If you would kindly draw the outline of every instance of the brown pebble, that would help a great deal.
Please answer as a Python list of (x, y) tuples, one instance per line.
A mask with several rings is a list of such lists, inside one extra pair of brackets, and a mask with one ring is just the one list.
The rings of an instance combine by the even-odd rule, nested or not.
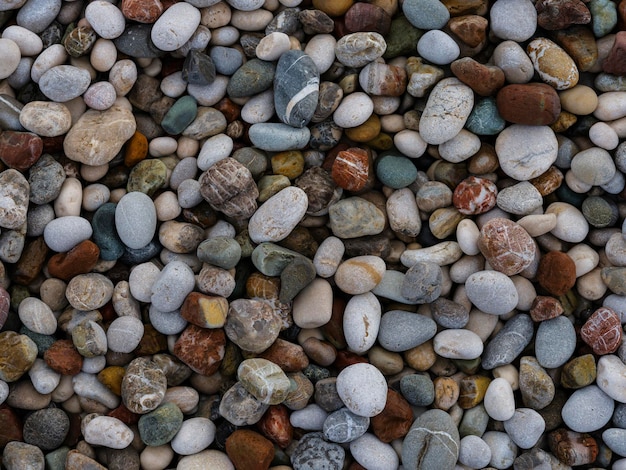
[(181, 334), (174, 346), (173, 352), (175, 356), (196, 372), (203, 375), (210, 375), (217, 371), (225, 354), (225, 348), (226, 338), (223, 329), (204, 329), (194, 325), (189, 325)]
[(71, 340), (62, 339), (56, 341), (48, 348), (44, 354), (44, 359), (48, 366), (55, 371), (64, 375), (76, 375), (81, 371), (84, 357), (79, 354)]
[(293, 438), (293, 427), (290, 422), (289, 417), (289, 411), (284, 404), (270, 406), (257, 425), (258, 428), (264, 436), (272, 441), (282, 448), (286, 448), (291, 442)]
[(391, 17), (384, 9), (376, 5), (362, 2), (358, 2), (351, 6), (344, 16), (345, 27), (350, 32), (376, 32), (384, 36), (389, 32), (391, 24)]
[(27, 170), (39, 160), (43, 150), (43, 143), (41, 138), (36, 134), (29, 132), (21, 132), (9, 130), (3, 130), (0, 135), (0, 159), (7, 167), (22, 171)]
[(539, 295), (533, 300), (529, 314), (535, 323), (555, 318), (563, 314), (564, 310), (559, 300), (550, 296), (543, 296)]
[(554, 31), (552, 35), (554, 41), (565, 50), (574, 61), (579, 71), (584, 72), (589, 71), (596, 63), (598, 59), (598, 51), (595, 37), (591, 29), (586, 26), (572, 26), (568, 28)]
[(450, 65), (452, 73), (461, 81), (467, 85), (479, 95), (484, 96), (489, 96), (494, 94), (505, 84), (505, 76), (503, 71), (498, 67), (490, 65), (481, 64), (474, 59), (469, 57), (456, 60)]
[(267, 470), (269, 467), (274, 457), (274, 447), (271, 441), (254, 431), (246, 429), (239, 429), (234, 432), (226, 439), (225, 450), (236, 469), (247, 470)]
[(563, 173), (555, 166), (551, 166), (548, 170), (541, 175), (530, 180), (530, 183), (538, 190), (542, 197), (544, 197), (554, 192), (560, 187), (564, 177)]
[(4, 448), (8, 442), (15, 441), (23, 441), (23, 435), (22, 431), (23, 425), (21, 420), (15, 410), (3, 403), (0, 407), (0, 448)]
[(107, 470), (107, 468), (100, 464), (95, 460), (81, 453), (77, 450), (70, 450), (67, 455), (65, 465), (65, 470)]
[(581, 0), (538, 0), (535, 6), (537, 13), (537, 22), (540, 27), (547, 30), (561, 30), (575, 24), (588, 24), (591, 20), (591, 15), (589, 10)]
[(460, 382), (459, 387), (459, 397), (458, 404), (463, 409), (470, 409), (482, 402), (486, 393), (488, 386), (492, 380), (488, 377), (479, 375), (472, 375), (463, 377)]
[(98, 246), (90, 240), (84, 240), (74, 247), (69, 251), (65, 253), (58, 253), (52, 256), (48, 262), (48, 270), (51, 276), (67, 281), (80, 274), (89, 273), (94, 268), (98, 261), (100, 253)]
[(588, 434), (579, 433), (564, 428), (560, 428), (548, 434), (548, 442), (551, 452), (558, 458), (561, 463), (571, 466), (585, 465), (594, 462), (598, 454), (598, 446), (596, 440)]
[(460, 389), (458, 383), (450, 377), (436, 377), (433, 381), (435, 392), (435, 399), (433, 405), (436, 408), (446, 411), (450, 409), (453, 405), (457, 403), (460, 393)]
[(564, 294), (574, 286), (576, 281), (576, 267), (574, 261), (565, 253), (558, 251), (551, 251), (542, 256), (540, 260), (536, 278), (540, 285), (551, 294), (555, 296), (559, 296)]
[(463, 43), (471, 48), (477, 48), (487, 40), (488, 20), (482, 16), (476, 15), (462, 15), (450, 19), (448, 26), (454, 35), (458, 37)]
[(277, 338), (273, 345), (259, 355), (258, 357), (266, 359), (278, 365), (284, 372), (297, 372), (302, 370), (309, 365), (309, 360), (302, 347), (299, 345), (292, 343), (281, 338)]
[(331, 365), (337, 358), (337, 351), (331, 344), (327, 342), (314, 337), (310, 337), (303, 342), (302, 347), (305, 353), (310, 359), (312, 361), (324, 367)]
[(228, 311), (228, 302), (225, 297), (215, 296), (210, 296), (196, 292), (192, 292), (185, 298), (179, 314), (186, 320), (192, 324), (202, 328), (221, 328), (224, 324)]
[(410, 405), (401, 394), (392, 389), (388, 389), (386, 404), (382, 412), (376, 416), (372, 417), (370, 421), (373, 433), (382, 441), (388, 443), (394, 440), (404, 437), (408, 432), (413, 422), (413, 412)]
[(371, 156), (368, 151), (358, 147), (354, 147), (338, 153), (336, 158), (333, 163), (331, 175), (334, 182), (340, 187), (346, 190), (354, 192), (362, 190), (368, 182), (370, 167)]
[(602, 63), (602, 70), (606, 73), (617, 75), (622, 75), (626, 74), (626, 31), (618, 31), (615, 36), (615, 40), (608, 56)]
[(580, 333), (582, 340), (587, 344), (592, 347), (593, 352), (598, 355), (610, 354), (616, 351), (620, 347), (622, 338), (622, 327), (620, 317), (614, 310), (608, 307), (601, 307), (593, 313), (581, 328)]
[(15, 265), (13, 272), (12, 279), (16, 284), (27, 285), (31, 283), (40, 275), (47, 256), (50, 250), (45, 243), (43, 236), (40, 236), (26, 243), (19, 260)]
[(504, 120), (517, 124), (528, 125), (550, 125), (556, 121), (561, 111), (560, 99), (555, 89), (547, 84), (541, 83), (530, 83), (526, 84), (512, 84), (504, 87), (497, 93), (496, 102), (498, 111)]
[(510, 276), (520, 273), (534, 261), (537, 249), (534, 240), (521, 226), (512, 221), (502, 218), (493, 218), (482, 226), (478, 240), (478, 246), (481, 252), (493, 269)]

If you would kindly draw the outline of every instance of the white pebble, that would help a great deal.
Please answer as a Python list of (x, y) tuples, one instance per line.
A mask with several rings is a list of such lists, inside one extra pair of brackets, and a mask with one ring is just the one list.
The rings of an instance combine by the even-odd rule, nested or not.
[(339, 127), (346, 128), (351, 128), (356, 127), (364, 123), (371, 115), (373, 111), (373, 103), (370, 97), (363, 92), (354, 92), (344, 97), (343, 99), (333, 114), (333, 120)]
[(202, 451), (208, 447), (214, 440), (216, 432), (216, 427), (214, 423), (207, 418), (201, 417), (196, 417), (184, 420), (180, 429), (174, 438), (170, 443), (173, 451), (180, 455), (192, 455)]
[(515, 410), (515, 400), (512, 388), (509, 382), (503, 378), (496, 378), (490, 382), (490, 383), (485, 394), (484, 402), (485, 410), (490, 417), (497, 421), (505, 421), (513, 417)]

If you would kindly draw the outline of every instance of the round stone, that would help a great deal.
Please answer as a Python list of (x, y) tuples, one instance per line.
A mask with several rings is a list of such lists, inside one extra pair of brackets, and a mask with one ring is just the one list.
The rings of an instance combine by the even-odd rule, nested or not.
[(170, 443), (173, 451), (180, 455), (192, 455), (197, 454), (207, 448), (214, 440), (216, 433), (216, 427), (214, 423), (207, 418), (201, 417), (195, 417), (184, 420), (178, 432)]
[(563, 316), (558, 317), (540, 322), (535, 341), (535, 345), (536, 357), (542, 367), (549, 368), (555, 368), (564, 365), (570, 358), (574, 352), (576, 345), (576, 333), (572, 322), (567, 318)]
[(244, 360), (239, 366), (237, 370), (237, 377), (247, 391), (264, 404), (275, 405), (283, 402), (287, 395), (290, 389), (290, 381), (280, 367), (274, 363), (265, 359), (259, 358)]
[(491, 459), (491, 450), (487, 444), (478, 436), (474, 435), (467, 435), (460, 440), (459, 461), (462, 464), (472, 468), (480, 468), (487, 467)]
[(410, 23), (417, 28), (424, 30), (437, 30), (443, 28), (447, 23), (450, 18), (450, 14), (448, 10), (440, 0), (406, 0), (402, 5), (402, 11)]
[(508, 320), (504, 327), (492, 338), (486, 346), (482, 358), (482, 367), (487, 370), (490, 370), (500, 366), (510, 364), (523, 351), (533, 338), (534, 334), (534, 325), (530, 316), (523, 314), (519, 314)]
[(351, 442), (364, 434), (369, 427), (371, 418), (357, 415), (346, 408), (342, 408), (326, 416), (323, 426), (324, 437), (331, 442), (340, 443), (344, 443)]
[(0, 56), (1, 60), (0, 73), (0, 79), (4, 79), (12, 75), (18, 67), (21, 57), (20, 47), (12, 40), (8, 38), (0, 38), (0, 49), (2, 52)]
[(83, 433), (85, 441), (89, 444), (102, 446), (113, 449), (124, 449), (134, 440), (134, 434), (129, 427), (117, 418), (106, 416), (95, 416), (85, 425)]
[(376, 161), (376, 175), (381, 182), (386, 186), (396, 189), (405, 188), (414, 182), (417, 177), (417, 170), (412, 161), (408, 158), (400, 155), (386, 154), (378, 157)]
[[(403, 467), (410, 469), (425, 468), (454, 468), (458, 459), (460, 444), (460, 437), (456, 426), (451, 416), (443, 410), (432, 409), (420, 414), (411, 427), (402, 444), (401, 456)], [(432, 435), (437, 435), (438, 439), (432, 439)]]
[(181, 261), (172, 261), (166, 265), (157, 278), (152, 286), (152, 294), (150, 299), (155, 308), (165, 312), (173, 311), (180, 308), (188, 294), (193, 291), (195, 284), (195, 278), (192, 269), (185, 263)]
[(374, 294), (369, 292), (362, 294), (353, 296), (346, 305), (343, 317), (343, 329), (347, 344), (350, 350), (358, 354), (362, 354), (368, 351), (374, 344), (378, 335), (381, 317), (381, 307), (380, 303)]
[(280, 191), (265, 202), (259, 208), (250, 219), (248, 226), (249, 235), (253, 242), (257, 243), (266, 242), (277, 242), (287, 237), (304, 216), (308, 207), (308, 199), (306, 193), (298, 187), (290, 186)]
[(183, 421), (183, 414), (176, 404), (169, 402), (161, 405), (154, 410), (140, 417), (138, 423), (139, 434), (143, 443), (154, 447), (164, 445), (171, 441), (181, 428)]
[(435, 336), (433, 340), (433, 346), (434, 350), (439, 356), (451, 359), (469, 360), (479, 358), (483, 351), (483, 345), (482, 341), (478, 335), (470, 330), (460, 329), (448, 329), (442, 331)]
[(45, 226), (44, 233), (44, 240), (49, 248), (60, 253), (66, 252), (73, 248), (81, 242), (87, 240), (92, 236), (93, 232), (91, 224), (84, 218), (77, 216), (65, 216), (54, 219)]
[(509, 436), (517, 446), (523, 449), (530, 449), (536, 444), (541, 437), (545, 429), (545, 422), (542, 416), (535, 410), (528, 408), (517, 408), (512, 418), (504, 422), (504, 428)]
[(446, 65), (451, 63), (459, 57), (460, 53), (459, 47), (452, 37), (440, 30), (435, 29), (425, 33), (419, 40), (417, 44), (417, 50), (419, 55), (433, 64), (442, 65)]
[(558, 142), (552, 129), (546, 126), (532, 126), (513, 124), (502, 131), (496, 139), (495, 147), (501, 169), (509, 176), (519, 181), (529, 180), (545, 173), (556, 160), (558, 151)]
[(131, 411), (138, 414), (144, 414), (156, 409), (160, 404), (164, 397), (167, 386), (167, 380), (164, 373), (154, 362), (147, 358), (142, 357), (132, 360), (127, 367), (121, 387), (123, 404)]
[(184, 2), (179, 4), (174, 4), (172, 8), (168, 8), (158, 19), (153, 25), (150, 36), (155, 47), (163, 51), (173, 51), (183, 46), (192, 36), (200, 24), (201, 16), (200, 11), (195, 7), (188, 3)]
[(123, 316), (117, 318), (112, 322), (107, 330), (107, 339), (108, 347), (111, 351), (123, 353), (130, 353), (139, 345), (144, 333), (144, 325), (140, 319), (130, 316)]
[(387, 384), (385, 379), (381, 372), (375, 367), (369, 364), (361, 363), (349, 366), (342, 370), (337, 377), (337, 391), (341, 399), (349, 410), (358, 416), (371, 417), (375, 416), (381, 413), (385, 406), (387, 398)]
[(379, 440), (374, 434), (366, 433), (350, 443), (350, 450), (352, 455), (359, 464), (366, 468), (376, 468), (382, 470), (394, 470), (398, 468), (399, 460), (398, 455), (392, 446)]
[(70, 429), (70, 420), (66, 413), (61, 409), (57, 408), (49, 408), (36, 411), (28, 416), (24, 422), (24, 441), (47, 451), (56, 449), (62, 445)]
[(430, 377), (424, 374), (410, 374), (402, 377), (400, 381), (400, 389), (402, 394), (411, 405), (418, 406), (428, 406), (433, 403), (435, 396), (434, 385)]
[(399, 310), (391, 310), (382, 315), (379, 331), (378, 340), (381, 346), (389, 351), (398, 352), (406, 351), (422, 344), (436, 335), (437, 325), (432, 319), (420, 314), (411, 313)]
[(490, 27), (493, 33), (502, 39), (523, 42), (530, 38), (535, 32), (537, 25), (537, 11), (531, 0), (514, 1), (516, 0), (499, 0), (490, 8)]
[(301, 51), (291, 50), (283, 53), (278, 60), (274, 88), (274, 102), (277, 114), (280, 120), (286, 124), (299, 128), (305, 126), (312, 118), (317, 106), (319, 91), (319, 74), (316, 64), (310, 56)]
[(338, 286), (342, 291), (352, 295), (363, 294), (372, 290), (381, 281), (386, 268), (385, 262), (380, 257), (368, 255), (349, 258), (338, 266), (334, 279)]
[(508, 276), (512, 276), (521, 272), (532, 264), (537, 254), (536, 244), (526, 230), (519, 225), (507, 219), (496, 217), (483, 224), (477, 241), (479, 249), (492, 268)]
[(599, 186), (608, 183), (614, 177), (616, 170), (615, 165), (611, 156), (606, 150), (596, 147), (592, 147), (576, 154), (571, 162), (571, 170), (574, 175), (578, 179), (584, 183), (594, 186)]
[(142, 248), (148, 245), (155, 235), (156, 227), (156, 211), (152, 199), (147, 195), (142, 192), (134, 191), (123, 196), (118, 203), (115, 209), (115, 226), (120, 239), (128, 247), (134, 249)]
[(561, 411), (561, 415), (566, 425), (571, 429), (577, 432), (591, 432), (599, 430), (609, 422), (614, 410), (614, 401), (596, 385), (590, 385), (574, 392), (565, 403)]
[(485, 394), (484, 403), (485, 409), (491, 418), (498, 421), (506, 421), (512, 418), (515, 412), (515, 401), (512, 388), (509, 382), (503, 378), (495, 378), (489, 385)]
[(242, 349), (254, 353), (260, 353), (264, 351), (272, 345), (278, 336), (281, 326), (281, 322), (280, 318), (273, 310), (268, 303), (261, 300), (251, 299), (237, 299), (230, 303), (226, 324), (224, 330), (229, 339), (239, 346)]
[(45, 335), (50, 335), (54, 334), (57, 328), (57, 321), (55, 316), (49, 306), (39, 299), (35, 297), (28, 297), (20, 302), (18, 309), (19, 318), (23, 325), (33, 332)]
[(507, 275), (497, 271), (479, 271), (470, 275), (467, 279), (465, 285), (467, 295), (470, 301), (479, 309), (486, 313), (497, 315), (503, 315), (512, 311), (516, 306), (519, 300), (517, 291), (513, 282)]
[(69, 65), (59, 65), (51, 68), (42, 75), (39, 81), (39, 86), (43, 94), (52, 101), (61, 103), (69, 101), (83, 94), (90, 85), (91, 79), (89, 72), (85, 69)]

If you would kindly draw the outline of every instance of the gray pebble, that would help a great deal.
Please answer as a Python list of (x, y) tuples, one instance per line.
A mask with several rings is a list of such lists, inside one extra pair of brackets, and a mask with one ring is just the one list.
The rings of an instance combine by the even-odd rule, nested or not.
[(537, 331), (535, 342), (535, 353), (538, 361), (542, 367), (549, 368), (554, 368), (559, 367), (566, 363), (572, 355), (576, 347), (576, 333), (572, 322), (564, 316), (560, 316), (555, 318), (541, 322)]
[(150, 324), (159, 332), (166, 335), (174, 335), (182, 332), (187, 325), (187, 321), (180, 315), (180, 311), (176, 310), (171, 312), (164, 312), (157, 309), (151, 304), (149, 312), (149, 316)]
[(370, 418), (356, 415), (346, 408), (342, 408), (327, 416), (323, 424), (323, 428), (324, 436), (327, 440), (338, 443), (342, 443), (351, 442), (365, 433), (370, 425)]
[(53, 220), (44, 228), (44, 239), (48, 247), (53, 250), (60, 253), (68, 251), (79, 243), (90, 238), (93, 232), (91, 225), (87, 220), (82, 217), (76, 216), (64, 216)]
[(332, 443), (326, 442), (321, 432), (307, 434), (302, 437), (295, 448), (291, 456), (291, 462), (294, 470), (315, 470), (323, 468), (334, 469), (338, 470), (343, 468), (345, 457), (345, 451), (340, 445)]
[(542, 206), (543, 202), (543, 197), (536, 187), (527, 181), (523, 181), (511, 186), (500, 190), (496, 198), (497, 206), (504, 211), (517, 215), (527, 215), (533, 212)]
[(181, 307), (186, 297), (195, 288), (195, 280), (194, 273), (188, 265), (179, 261), (173, 261), (165, 266), (152, 286), (151, 302), (157, 309), (168, 312), (173, 311)]
[(512, 418), (504, 422), (504, 429), (516, 445), (524, 449), (529, 449), (535, 445), (541, 437), (545, 429), (545, 422), (542, 416), (535, 410), (528, 408), (517, 408)]
[(55, 218), (54, 208), (49, 204), (44, 204), (39, 206), (35, 205), (29, 210), (27, 218), (27, 236), (36, 237), (43, 235), (46, 225)]
[(18, 12), (16, 16), (16, 20), (17, 24), (35, 33), (40, 33), (46, 29), (54, 20), (60, 12), (62, 5), (62, 0), (28, 0)]
[(626, 429), (616, 428), (610, 428), (605, 430), (602, 434), (602, 439), (607, 446), (616, 454), (622, 457), (626, 457)]
[(30, 202), (41, 205), (54, 201), (58, 196), (66, 176), (63, 166), (49, 154), (45, 154), (30, 168), (28, 181), (30, 186)]
[(448, 299), (440, 297), (430, 304), (430, 310), (434, 321), (439, 325), (445, 328), (451, 328), (455, 329), (465, 327), (469, 320), (469, 312), (463, 305)]
[(24, 442), (34, 445), (44, 450), (53, 450), (62, 445), (70, 429), (70, 421), (66, 413), (61, 408), (48, 408), (36, 411), (28, 416), (24, 422)]
[(91, 77), (88, 70), (69, 65), (58, 65), (50, 69), (43, 74), (39, 81), (39, 86), (42, 93), (52, 101), (63, 103), (71, 100), (83, 94), (87, 89), (91, 82)]
[(460, 437), (456, 426), (451, 416), (444, 411), (437, 409), (431, 409), (421, 414), (412, 425), (402, 444), (402, 457), (403, 467), (407, 469), (443, 469), (454, 468), (459, 454), (460, 444)]
[(534, 325), (532, 320), (529, 315), (523, 314), (519, 314), (508, 320), (505, 325), (489, 342), (486, 346), (482, 358), (482, 367), (488, 371), (502, 365), (510, 364), (526, 347), (532, 339), (534, 334)]
[(405, 399), (411, 404), (415, 406), (428, 406), (433, 403), (435, 396), (434, 386), (433, 382), (428, 374), (410, 374), (402, 377), (400, 381), (400, 390)]
[(243, 63), (243, 56), (241, 52), (235, 48), (220, 46), (216, 46), (211, 49), (210, 56), (215, 65), (216, 71), (218, 74), (229, 76), (233, 74), (240, 68)]
[(581, 389), (575, 391), (569, 398), (561, 410), (561, 415), (566, 425), (571, 429), (577, 432), (591, 432), (596, 431), (606, 425), (610, 420), (614, 410), (614, 401), (596, 385), (590, 385)]
[(490, 462), (490, 466), (500, 469), (505, 469), (511, 467), (517, 454), (517, 446), (505, 432), (489, 431), (482, 436), (483, 440), (487, 443), (491, 450), (492, 456)]
[(469, 435), (462, 438), (460, 442), (459, 463), (460, 463), (474, 469), (487, 467), (491, 459), (491, 450), (487, 444), (478, 436), (473, 435)]
[(37, 470), (44, 469), (44, 456), (42, 451), (38, 447), (22, 442), (12, 441), (7, 443), (3, 451), (2, 459), (2, 463), (6, 470), (23, 470), (28, 469)]
[(225, 269), (230, 269), (236, 266), (241, 257), (241, 247), (235, 239), (226, 237), (210, 238), (200, 243), (197, 249), (197, 256), (199, 260)]
[(431, 262), (422, 261), (415, 264), (405, 274), (401, 288), (401, 295), (408, 300), (420, 304), (432, 302), (440, 296), (442, 288), (443, 278), (443, 274), (439, 265)]
[(392, 310), (382, 315), (379, 331), (378, 340), (381, 346), (389, 351), (398, 352), (405, 351), (420, 345), (432, 338), (436, 334), (437, 328), (436, 323), (431, 319), (423, 315), (399, 310)]

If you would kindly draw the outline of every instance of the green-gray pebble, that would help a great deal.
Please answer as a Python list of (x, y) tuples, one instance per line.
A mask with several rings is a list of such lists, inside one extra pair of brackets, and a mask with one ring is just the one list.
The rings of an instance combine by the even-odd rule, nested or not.
[(63, 446), (45, 455), (45, 464), (47, 469), (52, 470), (65, 470), (65, 463), (67, 455), (70, 449), (66, 446)]
[(149, 446), (158, 446), (163, 445), (171, 441), (182, 426), (183, 418), (183, 414), (178, 406), (173, 403), (169, 402), (159, 406), (153, 411), (140, 417), (138, 424), (139, 431), (142, 442)]
[(240, 67), (232, 76), (227, 87), (227, 92), (230, 97), (237, 98), (252, 96), (256, 95), (270, 88), (273, 84), (276, 66), (272, 63), (258, 59), (251, 59)]
[(279, 300), (284, 303), (291, 302), (299, 292), (312, 282), (316, 276), (316, 269), (310, 259), (300, 256), (297, 257), (283, 269), (280, 276), (281, 284)]
[(379, 157), (376, 162), (376, 174), (381, 183), (391, 188), (398, 189), (406, 187), (414, 182), (418, 174), (417, 169), (411, 160), (408, 157), (391, 154), (387, 154)]
[(187, 95), (178, 99), (165, 115), (161, 123), (161, 127), (169, 134), (176, 135), (180, 134), (196, 117), (198, 110), (197, 102), (192, 96)]
[(605, 36), (617, 25), (617, 8), (615, 3), (610, 0), (591, 0), (588, 5), (592, 19), (592, 28), (595, 36), (598, 38)]
[(476, 101), (475, 105), (466, 122), (465, 128), (477, 135), (495, 135), (503, 130), (506, 124), (505, 120), (499, 115), (496, 104), (496, 100), (492, 97), (487, 97)]
[(167, 178), (167, 167), (161, 160), (155, 159), (147, 159), (140, 162), (134, 166), (130, 173), (127, 185), (127, 192), (139, 191), (144, 193), (149, 196), (153, 196), (155, 192), (165, 186)]
[[(402, 459), (403, 467), (409, 469), (440, 469), (454, 468), (457, 461), (460, 444), (459, 432), (451, 416), (444, 411), (437, 409), (431, 409), (420, 415), (412, 425), (402, 444)], [(431, 438), (436, 435), (437, 439)]]
[(387, 46), (383, 58), (388, 59), (394, 58), (400, 56), (414, 54), (417, 42), (425, 32), (413, 26), (405, 16), (399, 16), (392, 20), (389, 34), (385, 38)]
[(590, 196), (583, 201), (582, 206), (582, 213), (589, 224), (596, 228), (612, 227), (618, 220), (619, 214), (617, 205), (613, 202), (607, 199), (597, 196)]
[(431, 379), (427, 375), (419, 374), (410, 374), (402, 377), (400, 381), (400, 390), (405, 399), (411, 404), (415, 406), (428, 406), (433, 403), (435, 396), (434, 385)]
[(197, 255), (199, 260), (228, 270), (236, 266), (240, 259), (242, 251), (240, 245), (235, 239), (227, 237), (216, 237), (205, 240), (201, 242), (197, 249)]
[(299, 253), (268, 242), (265, 242), (258, 245), (253, 251), (251, 257), (252, 262), (259, 271), (267, 276), (279, 276), (285, 267), (289, 264), (296, 258), (301, 256)]

